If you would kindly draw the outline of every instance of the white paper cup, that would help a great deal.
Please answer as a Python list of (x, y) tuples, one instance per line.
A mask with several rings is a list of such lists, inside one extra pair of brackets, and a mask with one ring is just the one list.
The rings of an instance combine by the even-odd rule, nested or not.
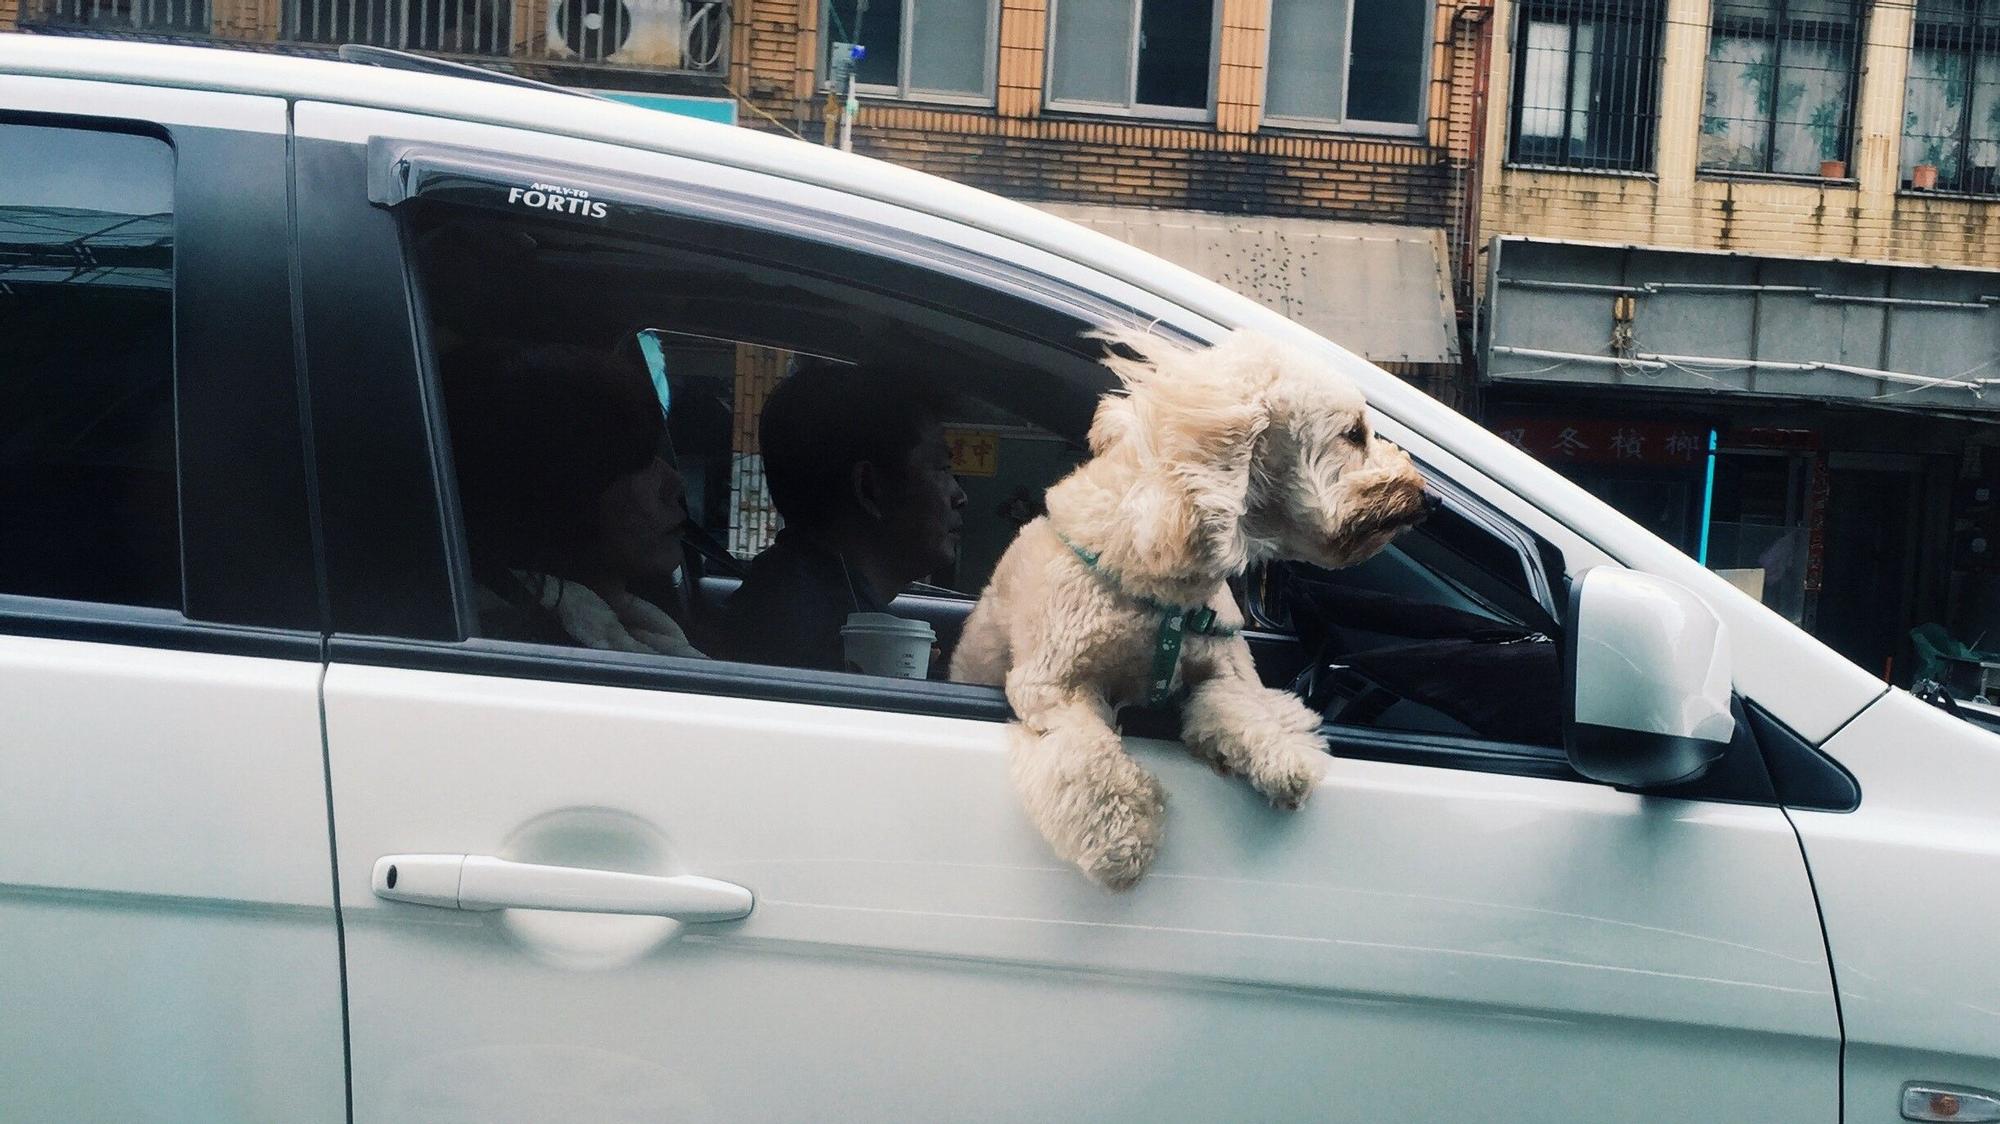
[(924, 679), (928, 674), (930, 655), (937, 636), (929, 624), (884, 613), (853, 613), (841, 630), (845, 658), (848, 670), (872, 675)]

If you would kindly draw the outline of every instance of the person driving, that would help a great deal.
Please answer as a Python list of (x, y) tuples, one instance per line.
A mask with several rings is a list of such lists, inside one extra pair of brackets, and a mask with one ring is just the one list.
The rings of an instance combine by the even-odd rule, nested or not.
[(967, 499), (953, 472), (942, 424), (943, 404), (915, 373), (882, 365), (842, 366), (815, 364), (803, 367), (774, 389), (761, 415), (759, 432), (768, 489), (784, 525), (773, 544), (754, 558), (741, 588), (726, 602), (710, 650), (746, 662), (831, 670), (846, 669), (840, 628), (854, 612), (881, 612), (913, 583), (955, 563)]
[(700, 658), (676, 619), (637, 590), (670, 584), (683, 563), (682, 531), (688, 519), (681, 477), (665, 454), (666, 417), (645, 372), (585, 347), (555, 346), (522, 351), (494, 346), (467, 346), (446, 359), (442, 378), (484, 637)]

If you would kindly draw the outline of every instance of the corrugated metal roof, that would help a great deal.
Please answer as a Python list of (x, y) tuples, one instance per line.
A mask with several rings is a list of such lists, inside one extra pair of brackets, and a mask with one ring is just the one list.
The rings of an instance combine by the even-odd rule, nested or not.
[(1043, 211), (1092, 228), (1196, 272), (1257, 301), (1366, 358), (1378, 362), (1455, 363), (1458, 359), (1457, 330), (1443, 230), (1395, 225), (1068, 204), (1037, 204)]

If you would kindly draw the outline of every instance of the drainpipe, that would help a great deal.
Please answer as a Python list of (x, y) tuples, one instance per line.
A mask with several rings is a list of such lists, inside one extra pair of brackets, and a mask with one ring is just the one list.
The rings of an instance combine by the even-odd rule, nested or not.
[[(1454, 15), (1454, 23), (1477, 27), (1474, 43), (1474, 78), (1469, 136), (1468, 164), (1459, 219), (1458, 274), (1456, 279), (1459, 297), (1468, 311), (1469, 332), (1462, 348), (1462, 372), (1477, 364), (1480, 312), (1477, 285), (1484, 168), (1493, 27), (1492, 8), (1482, 0), (1459, 6)], [(1465, 381), (1465, 407), (1474, 405), (1479, 371)]]

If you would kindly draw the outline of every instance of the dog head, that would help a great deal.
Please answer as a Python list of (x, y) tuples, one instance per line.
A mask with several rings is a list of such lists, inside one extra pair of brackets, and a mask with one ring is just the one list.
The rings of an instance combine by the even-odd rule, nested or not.
[(1231, 576), (1259, 557), (1298, 559), (1327, 567), (1350, 566), (1371, 556), (1424, 515), (1424, 481), (1404, 451), (1371, 432), (1364, 399), (1350, 380), (1303, 354), (1254, 333), (1236, 332), (1214, 347), (1195, 351), (1154, 339), (1115, 337), (1110, 341), (1138, 358), (1115, 354), (1105, 362), (1126, 385), (1127, 394), (1101, 400), (1089, 434), (1096, 468), (1125, 481), (1116, 510), (1099, 513), (1099, 524), (1116, 523), (1118, 533), (1092, 536), (1106, 545), (1106, 561), (1124, 575), (1171, 580)]
[(1351, 566), (1372, 557), (1400, 533), (1421, 521), (1428, 509), (1424, 480), (1405, 451), (1373, 432), (1361, 392), (1343, 375), (1275, 342), (1252, 337), (1241, 345), (1257, 352), (1270, 377), (1264, 396), (1267, 420), (1251, 465), (1244, 527), (1257, 556), (1300, 560), (1328, 568)]

